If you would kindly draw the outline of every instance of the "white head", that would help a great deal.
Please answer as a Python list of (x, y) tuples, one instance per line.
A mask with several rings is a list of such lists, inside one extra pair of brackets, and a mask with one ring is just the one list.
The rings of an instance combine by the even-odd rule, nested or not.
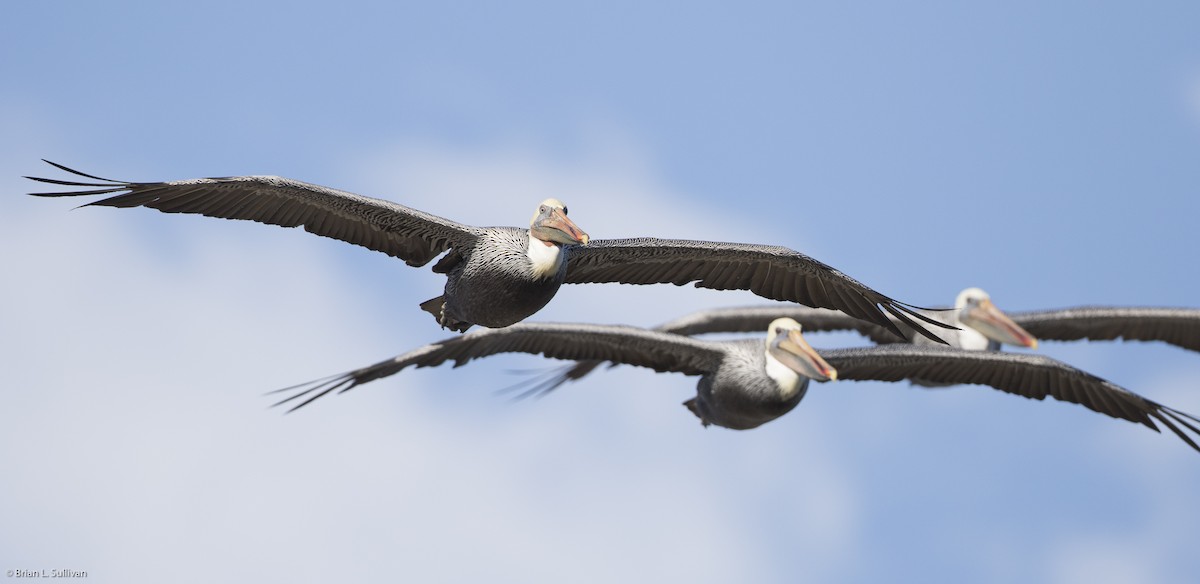
[(989, 295), (980, 288), (972, 287), (961, 291), (956, 299), (955, 306), (959, 311), (958, 317), (960, 323), (978, 332), (987, 338), (997, 342), (1034, 348), (1038, 347), (1036, 338), (1013, 321), (992, 303)]
[(791, 372), (819, 381), (837, 380), (837, 371), (824, 360), (807, 342), (801, 334), (801, 325), (792, 318), (777, 318), (769, 325), (766, 340), (766, 355), (769, 374), (773, 373), (772, 368), (779, 370), (775, 364), (783, 365)]
[(541, 202), (530, 223), (530, 234), (547, 245), (566, 244), (576, 244), (587, 245), (590, 237), (567, 217), (567, 208), (562, 202), (551, 197)]
[(977, 287), (970, 287), (962, 290), (957, 296), (954, 307), (961, 309), (967, 307), (968, 303), (977, 304), (983, 301), (990, 301), (990, 295), (982, 289)]
[(587, 245), (589, 238), (587, 234), (581, 230), (568, 218), (565, 205), (556, 199), (547, 199), (540, 204), (531, 221), (530, 226), (527, 253), (531, 262), (534, 277), (542, 279), (553, 277), (560, 272), (563, 260), (562, 244), (578, 244)]

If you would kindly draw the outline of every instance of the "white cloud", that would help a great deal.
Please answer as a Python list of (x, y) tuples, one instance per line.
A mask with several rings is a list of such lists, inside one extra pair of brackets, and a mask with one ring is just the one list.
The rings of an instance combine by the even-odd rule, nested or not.
[[(1063, 559), (1030, 563), (1031, 574), (1043, 578), (1086, 576), (1087, 558), (1134, 539), (1145, 542), (1143, 550), (1110, 556), (1114, 571), (1184, 565), (1185, 517), (1196, 517), (1194, 455), (1170, 436), (1113, 428), (1124, 424), (970, 388), (931, 393), (904, 387), (843, 383), (817, 385), (797, 411), (752, 433), (704, 429), (678, 404), (694, 391), (695, 379), (618, 367), (543, 399), (511, 404), (487, 392), (515, 381), (504, 370), (545, 366), (536, 359), (500, 356), (459, 369), (412, 370), (284, 417), (269, 409), (261, 391), (359, 366), (446, 336), (414, 305), (440, 292), (442, 277), (328, 240), (258, 225), (102, 207), (67, 212), (65, 203), (20, 197), (4, 206), (9, 225), (0, 234), (0, 261), (7, 271), (0, 298), (6, 389), (0, 393), (0, 462), (0, 519), (14, 528), (0, 533), (0, 567), (88, 569), (91, 581), (436, 580), (440, 581), (787, 580), (800, 573), (821, 578), (876, 580), (873, 570), (910, 561), (915, 549), (926, 567), (955, 555), (987, 556), (969, 543), (977, 530), (989, 541), (1045, 540), (1020, 520), (1057, 512), (1005, 496), (1038, 483), (1075, 491), (1144, 476), (1124, 485), (1138, 499), (1119, 501), (1156, 518), (1116, 541), (1089, 535), (1090, 524), (1060, 526), (1050, 538)], [(566, 199), (576, 220), (597, 238), (652, 234), (753, 241), (759, 225), (673, 190), (638, 146), (618, 132), (602, 132), (578, 158), (556, 157), (534, 142), (468, 149), (409, 142), (343, 165), (348, 188), (478, 224), (521, 224), (546, 195)], [(614, 286), (567, 286), (536, 320), (655, 323), (701, 307), (756, 302), (752, 296), (691, 289)], [(0, 186), (16, 194), (29, 186), (14, 176), (39, 171), (25, 150), (0, 157)], [(1189, 400), (1190, 373), (1169, 380), (1171, 400)], [(966, 520), (963, 535), (939, 535), (951, 519)], [(1086, 464), (1066, 471), (1035, 453)], [(1177, 571), (1146, 571), (1170, 580)]]
[[(0, 236), (0, 255), (10, 277), (0, 293), (7, 390), (0, 395), (0, 409), (12, 415), (0, 430), (0, 459), (10, 471), (0, 481), (0, 514), (13, 529), (0, 538), (6, 567), (83, 569), (97, 582), (255, 580), (405, 579), (451, 581), (609, 581), (632, 578), (718, 580), (771, 575), (770, 559), (756, 550), (759, 522), (722, 502), (741, 493), (717, 468), (737, 452), (707, 453), (694, 439), (720, 446), (730, 434), (703, 430), (679, 404), (695, 380), (615, 370), (596, 383), (545, 399), (511, 405), (484, 392), (513, 380), (496, 377), (507, 362), (528, 368), (530, 360), (498, 359), (494, 365), (457, 370), (413, 371), (286, 417), (268, 409), (260, 391), (353, 367), (445, 336), (414, 304), (440, 291), (441, 278), (385, 260), (379, 277), (338, 264), (352, 252), (326, 240), (252, 224), (106, 208), (67, 210), (74, 202), (21, 198), (11, 210), (14, 221)], [(654, 232), (661, 214), (677, 226), (714, 226), (720, 223), (691, 210), (659, 183), (620, 164), (599, 169), (553, 166), (534, 150), (460, 153), (409, 146), (385, 155), (395, 162), (400, 190), (424, 194), (405, 203), (469, 200), (473, 205), (443, 210), (453, 216), (503, 217), (515, 224), (547, 193), (572, 192), (580, 224)], [(828, 527), (835, 537), (812, 538), (822, 549), (844, 557), (853, 503), (833, 461), (823, 460), (811, 488), (822, 495), (788, 511), (784, 517)], [(586, 321), (602, 305), (611, 318), (653, 322), (673, 290), (640, 290), (625, 310), (610, 309), (607, 293), (580, 288), (554, 317)], [(3, 185), (19, 193), (29, 186), (6, 177)], [(672, 303), (682, 309), (699, 308), (703, 299)], [(769, 455), (738, 468), (749, 475)]]

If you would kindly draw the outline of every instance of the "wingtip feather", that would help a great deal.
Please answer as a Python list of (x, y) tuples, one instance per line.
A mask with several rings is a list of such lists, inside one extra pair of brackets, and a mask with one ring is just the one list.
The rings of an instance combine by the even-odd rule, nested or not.
[(42, 161), (66, 172), (80, 176), (96, 180), (105, 181), (109, 183), (122, 183), (126, 181), (119, 181), (89, 174), (79, 171), (58, 163), (43, 158)]

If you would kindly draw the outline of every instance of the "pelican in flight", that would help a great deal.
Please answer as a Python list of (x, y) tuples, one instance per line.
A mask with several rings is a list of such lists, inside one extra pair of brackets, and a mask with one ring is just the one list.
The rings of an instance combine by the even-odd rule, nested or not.
[(96, 182), (25, 177), (39, 182), (86, 189), (32, 194), (49, 198), (115, 194), (83, 206), (148, 207), (167, 213), (191, 213), (220, 218), (248, 220), (286, 227), (302, 226), (311, 233), (345, 241), (399, 258), (412, 266), (422, 266), (445, 252), (432, 271), (448, 275), (444, 295), (421, 304), (444, 327), (462, 332), (474, 324), (499, 328), (521, 321), (547, 305), (562, 283), (686, 284), (694, 282), (697, 287), (749, 290), (763, 297), (840, 310), (902, 335), (890, 317), (936, 342), (943, 342), (910, 317), (944, 328), (950, 328), (918, 312), (917, 307), (891, 299), (819, 261), (784, 247), (647, 238), (593, 241), (567, 217), (567, 206), (551, 198), (540, 204), (529, 228), (467, 226), (391, 202), (275, 176), (249, 176), (157, 182), (125, 182), (98, 177), (45, 161), (66, 172)]
[(857, 380), (896, 381), (914, 376), (951, 384), (981, 384), (1039, 401), (1048, 396), (1082, 405), (1099, 413), (1141, 424), (1157, 431), (1159, 422), (1199, 452), (1200, 447), (1184, 430), (1200, 436), (1199, 419), (1147, 399), (1107, 381), (1044, 356), (981, 351), (965, 351), (947, 347), (898, 344), (861, 348), (816, 351), (802, 338), (801, 325), (791, 318), (777, 318), (768, 325), (765, 341), (750, 339), (719, 342), (624, 326), (545, 323), (522, 323), (501, 329), (481, 330), (462, 335), (353, 371), (276, 391), (290, 395), (274, 405), (293, 404), (290, 412), (334, 391), (343, 392), (371, 381), (393, 375), (408, 367), (436, 366), (452, 360), (457, 367), (472, 360), (500, 353), (525, 353), (570, 360), (592, 359), (700, 376), (696, 397), (683, 403), (706, 425), (712, 424), (733, 429), (751, 429), (782, 416), (794, 408), (805, 395), (810, 381)]
[[(998, 351), (1003, 343), (1036, 348), (1038, 339), (1060, 341), (1087, 340), (1115, 340), (1162, 341), (1185, 349), (1200, 352), (1200, 309), (1153, 307), (1084, 306), (1060, 309), (1006, 313), (995, 307), (987, 293), (978, 288), (967, 288), (960, 293), (955, 301), (956, 310), (942, 313), (930, 312), (927, 316), (960, 326), (959, 330), (947, 331), (944, 335), (950, 346), (970, 350)], [(747, 333), (759, 331), (775, 318), (788, 317), (802, 323), (807, 331), (855, 331), (878, 344), (910, 342), (925, 343), (926, 339), (908, 333), (903, 340), (888, 329), (826, 309), (780, 305), (724, 308), (701, 311), (683, 316), (658, 326), (653, 330), (689, 336), (710, 333)], [(582, 378), (602, 364), (602, 360), (586, 360), (559, 369), (535, 383), (521, 395), (542, 394), (553, 390), (566, 382)], [(915, 384), (938, 385), (916, 378)]]
[[(929, 312), (925, 315), (955, 327), (944, 334), (948, 346), (969, 350), (997, 350), (1002, 343), (1037, 349), (1037, 338), (1014, 321), (993, 303), (988, 293), (977, 287), (963, 289), (957, 296), (952, 310)], [(906, 324), (900, 324), (906, 342), (923, 344), (928, 340), (914, 333)]]
[[(659, 326), (653, 330), (675, 334), (690, 335), (719, 332), (757, 332), (777, 317), (789, 317), (803, 324), (808, 331), (855, 330), (879, 344), (907, 342), (922, 345), (932, 344), (927, 338), (915, 334), (912, 328), (903, 323), (897, 323), (897, 328), (890, 329), (849, 317), (842, 313), (825, 309), (789, 306), (759, 306), (708, 310), (686, 315)], [(956, 327), (941, 334), (945, 344), (955, 348), (969, 350), (997, 350), (1002, 343), (1037, 348), (1037, 338), (996, 307), (986, 292), (978, 288), (967, 288), (958, 294), (953, 310), (925, 312), (926, 317)], [(584, 360), (552, 372), (523, 392), (521, 396), (548, 393), (566, 382), (582, 378), (602, 364), (604, 360)], [(938, 387), (948, 385), (923, 378), (910, 380), (920, 385)], [(902, 331), (903, 337), (896, 335), (897, 330)]]
[[(1034, 346), (1037, 340), (1067, 341), (1090, 340), (1159, 341), (1200, 353), (1200, 308), (1084, 306), (1058, 309), (1002, 313), (992, 305), (977, 315), (957, 318), (962, 331), (949, 331), (945, 336), (952, 346), (978, 349), (981, 344), (976, 336), (974, 343), (965, 346), (959, 340), (973, 331), (987, 340), (985, 349), (996, 350), (1003, 344)], [(801, 322), (807, 331), (855, 331), (879, 344), (903, 342), (884, 328), (852, 318), (836, 311), (784, 305), (723, 308), (696, 312), (665, 323), (654, 330), (689, 336), (710, 333), (756, 332), (777, 317), (786, 316)], [(969, 287), (959, 298), (972, 291), (983, 291)], [(967, 310), (965, 302), (955, 303)], [(976, 326), (980, 321), (992, 325)]]

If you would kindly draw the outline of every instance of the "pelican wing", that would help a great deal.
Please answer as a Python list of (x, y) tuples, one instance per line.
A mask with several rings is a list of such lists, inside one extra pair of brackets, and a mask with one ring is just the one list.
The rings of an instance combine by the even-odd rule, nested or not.
[(62, 192), (30, 193), (35, 196), (66, 197), (120, 193), (83, 206), (148, 207), (167, 213), (191, 213), (220, 218), (248, 220), (286, 227), (302, 226), (309, 232), (358, 245), (402, 259), (412, 266), (421, 266), (448, 249), (472, 244), (479, 230), (388, 201), (361, 196), (346, 192), (276, 176), (249, 176), (138, 183), (106, 179), (83, 173), (46, 160), (59, 169), (97, 182), (26, 177), (39, 182), (87, 189)]
[(1079, 404), (1099, 413), (1141, 424), (1157, 431), (1156, 419), (1199, 452), (1200, 447), (1184, 430), (1200, 436), (1197, 417), (1164, 406), (1091, 374), (1044, 356), (986, 351), (967, 351), (943, 347), (892, 344), (873, 347), (818, 351), (837, 370), (839, 379), (893, 381), (913, 379), (955, 384), (980, 384), (1032, 399), (1041, 400), (1048, 396), (1063, 401)]
[(1014, 321), (1039, 339), (1060, 340), (1110, 340), (1119, 339), (1147, 341), (1162, 341), (1193, 351), (1200, 351), (1200, 309), (1133, 307), (1078, 307), (1058, 310), (1037, 311), (1009, 314)]
[(620, 326), (544, 323), (520, 323), (503, 328), (479, 330), (445, 340), (357, 370), (276, 391), (292, 394), (274, 405), (280, 405), (305, 398), (288, 411), (297, 409), (333, 391), (343, 392), (362, 384), (395, 374), (408, 367), (438, 366), (448, 361), (454, 361), (456, 368), (474, 359), (501, 353), (526, 353), (567, 360), (602, 360), (654, 369), (659, 372), (675, 372), (691, 375), (701, 375), (715, 370), (725, 353), (720, 344), (637, 328)]
[(594, 240), (586, 247), (574, 247), (568, 257), (567, 283), (615, 282), (629, 284), (671, 283), (681, 285), (694, 282), (697, 287), (725, 290), (749, 290), (765, 298), (794, 302), (813, 307), (835, 309), (883, 327), (903, 337), (897, 325), (888, 318), (889, 313), (931, 339), (944, 343), (909, 316), (943, 328), (953, 328), (923, 316), (913, 310), (914, 306), (899, 302), (875, 291), (835, 269), (808, 256), (784, 247), (699, 241), (638, 238), (634, 239)]
[(743, 333), (762, 333), (775, 318), (787, 317), (793, 319), (801, 324), (805, 332), (824, 331), (855, 331), (877, 342), (900, 342), (904, 341), (882, 327), (835, 310), (791, 305), (753, 306), (724, 308), (695, 312), (678, 318), (658, 326), (654, 330), (686, 335), (732, 332)]

